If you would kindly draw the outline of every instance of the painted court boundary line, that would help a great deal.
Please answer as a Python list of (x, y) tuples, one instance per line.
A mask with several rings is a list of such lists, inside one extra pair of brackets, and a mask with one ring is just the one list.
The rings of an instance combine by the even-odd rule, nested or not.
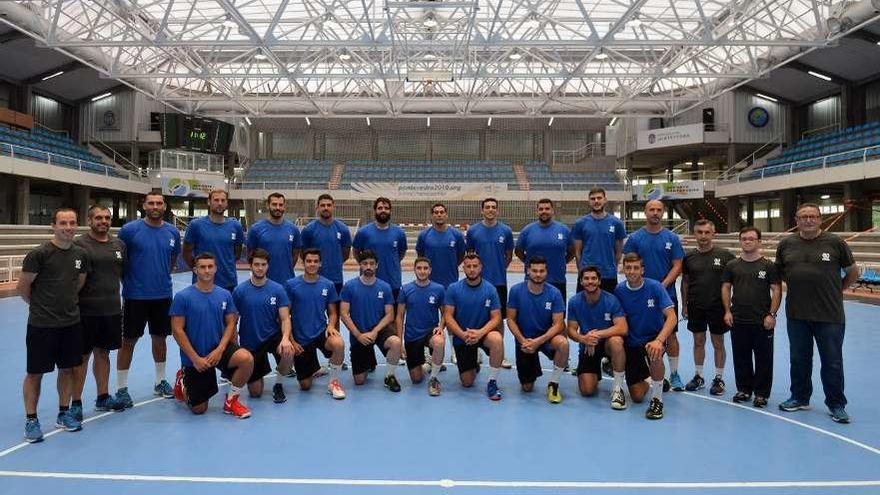
[(598, 488), (663, 489), (688, 489), (773, 488), (803, 488), (880, 487), (880, 480), (824, 481), (762, 481), (740, 482), (610, 482), (588, 481), (487, 481), (442, 479), (438, 480), (337, 479), (299, 478), (219, 477), (169, 476), (120, 474), (81, 473), (17, 471), (0, 471), (0, 476), (27, 478), (153, 482), (180, 482), (226, 484), (303, 485), (368, 486), (399, 487), (438, 487), (445, 488), (468, 487), (503, 488), (546, 488), (577, 489)]

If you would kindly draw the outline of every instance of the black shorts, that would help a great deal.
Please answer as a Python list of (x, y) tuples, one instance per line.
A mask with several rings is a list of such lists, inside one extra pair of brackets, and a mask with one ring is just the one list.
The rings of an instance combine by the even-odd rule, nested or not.
[(387, 355), (387, 350), (384, 346), (388, 338), (396, 335), (396, 332), (389, 326), (380, 330), (374, 343), (365, 347), (356, 340), (350, 345), (350, 354), (352, 374), (357, 375), (365, 373), (376, 366), (377, 362), (374, 348), (378, 347), (383, 356)]
[(94, 348), (97, 348), (110, 351), (119, 349), (122, 337), (122, 313), (112, 315), (107, 315), (95, 316), (81, 315), (82, 339), (83, 343), (82, 354), (85, 355), (90, 354)]
[(643, 381), (651, 376), (647, 350), (642, 346), (637, 347), (625, 347), (626, 359), (625, 375), (627, 384), (631, 386)]
[(142, 300), (134, 299), (125, 299), (123, 305), (123, 337), (130, 340), (136, 340), (144, 335), (145, 326), (149, 324), (149, 332), (151, 336), (168, 337), (171, 333), (171, 328), (169, 312), (172, 300), (170, 297), (163, 299)]
[(56, 328), (46, 328), (27, 325), (26, 340), (26, 352), (27, 356), (26, 371), (30, 374), (42, 374), (52, 372), (56, 366), (60, 369), (74, 368), (82, 363), (82, 331), (80, 322), (71, 326)]
[(531, 354), (523, 352), (518, 344), (515, 347), (515, 355), (518, 378), (521, 384), (533, 383), (543, 374), (540, 362), (539, 353), (542, 353), (552, 361), (555, 356), (555, 351), (548, 342), (541, 346), (538, 352)]
[(506, 319), (507, 311), (508, 287), (505, 285), (496, 285), (495, 288), (499, 298), (501, 309), (501, 313), (502, 319)]
[(405, 346), (407, 368), (410, 370), (422, 366), (425, 362), (425, 356), (424, 349), (427, 348), (430, 350), (430, 341), (433, 336), (433, 331), (430, 331), (424, 336), (418, 339), (405, 341), (404, 348)]
[(293, 364), (297, 377), (298, 381), (309, 379), (319, 370), (321, 366), (318, 359), (317, 353), (319, 350), (328, 359), (332, 353), (326, 349), (326, 344), (327, 340), (326, 333), (322, 332), (318, 337), (307, 345), (303, 345), (303, 352), (293, 357)]
[(188, 405), (192, 407), (208, 401), (212, 397), (219, 391), (218, 387), (216, 374), (215, 370), (219, 369), (223, 377), (228, 378), (233, 375), (235, 368), (230, 368), (229, 364), (232, 356), (240, 347), (234, 343), (229, 343), (223, 353), (217, 365), (202, 372), (197, 371), (195, 367), (189, 366), (183, 366), (184, 373), (183, 380), (186, 391)]
[(723, 307), (719, 307), (709, 310), (698, 308), (688, 305), (688, 319), (687, 326), (688, 330), (695, 333), (708, 331), (712, 334), (721, 335), (729, 331), (723, 320), (724, 311)]
[(453, 344), (453, 348), (455, 355), (458, 369), (460, 374), (473, 370), (476, 370), (478, 366), (478, 348), (482, 348), (487, 355), (489, 355), (491, 350), (484, 344), (485, 337), (473, 345), (463, 344)]
[[(677, 298), (673, 297), (672, 300), (677, 321), (676, 325), (673, 328), (673, 333), (677, 333), (678, 331), (678, 323), (680, 323), (680, 311), (679, 302)], [(665, 314), (664, 316), (664, 322), (665, 320)]]
[(595, 374), (600, 381), (602, 377), (601, 363), (604, 357), (608, 357), (605, 348), (607, 341), (606, 339), (601, 339), (597, 345), (592, 356), (587, 354), (586, 350), (579, 354), (577, 369), (576, 371), (577, 375), (586, 374)]
[(277, 348), (281, 342), (282, 334), (278, 332), (262, 343), (257, 348), (253, 350), (248, 349), (254, 357), (254, 365), (252, 374), (248, 380), (248, 383), (253, 383), (258, 381), (273, 370), (269, 362), (269, 353), (274, 357), (276, 365), (280, 363), (281, 357), (277, 350)]
[(550, 286), (551, 285), (558, 289), (561, 293), (563, 301), (567, 304), (567, 285), (566, 281), (561, 283), (550, 283)]

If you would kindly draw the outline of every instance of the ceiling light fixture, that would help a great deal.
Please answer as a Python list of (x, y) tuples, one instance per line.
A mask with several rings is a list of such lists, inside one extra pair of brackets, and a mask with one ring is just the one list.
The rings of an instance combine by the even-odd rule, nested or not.
[(551, 117), (548, 123), (548, 127), (551, 127), (555, 119), (555, 117)]
[(343, 61), (347, 61), (351, 59), (351, 55), (347, 53), (342, 53), (339, 55), (339, 59)]
[(609, 124), (610, 127), (612, 127), (617, 123), (618, 117), (614, 117)]
[(248, 116), (245, 116), (244, 119), (246, 123), (247, 123), (249, 127), (250, 125), (251, 127), (252, 123)]
[(63, 72), (65, 71), (59, 71), (55, 73), (42, 78), (42, 81), (45, 81), (59, 76), (65, 73)]
[(829, 194), (824, 194), (820, 196), (820, 199), (825, 200), (831, 199)]
[(487, 123), (487, 127), (491, 127), (492, 121), (492, 117), (489, 117)]
[(778, 102), (778, 99), (775, 98), (761, 93), (756, 93), (756, 97), (767, 100), (773, 102)]
[(596, 54), (594, 58), (598, 60), (604, 60), (608, 58), (608, 56), (607, 54), (603, 52), (598, 52), (600, 53)]
[(368, 127), (371, 126), (371, 122), (370, 117), (366, 117), (366, 122)]
[(93, 102), (95, 102), (110, 96), (113, 94), (110, 92), (108, 92), (94, 97), (90, 100)]
[(826, 81), (830, 81), (833, 79), (832, 78), (824, 74), (819, 73), (814, 71), (808, 71), (807, 73), (812, 76)]
[(431, 117), (429, 117), (431, 116), (427, 117), (427, 127), (430, 127), (431, 125)]
[(509, 55), (509, 59), (514, 61), (519, 60), (523, 57), (522, 56), (521, 54), (517, 52), (514, 52)]
[(311, 122), (309, 117), (307, 116), (306, 115), (305, 119), (307, 126), (311, 127)]

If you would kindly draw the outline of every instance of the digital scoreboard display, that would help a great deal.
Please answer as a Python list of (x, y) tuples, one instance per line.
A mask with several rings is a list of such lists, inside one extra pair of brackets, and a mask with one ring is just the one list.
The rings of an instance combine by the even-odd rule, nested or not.
[(227, 153), (232, 140), (234, 129), (232, 125), (212, 119), (172, 113), (159, 114), (160, 129), (162, 141), (162, 147), (166, 149), (179, 149), (207, 153)]

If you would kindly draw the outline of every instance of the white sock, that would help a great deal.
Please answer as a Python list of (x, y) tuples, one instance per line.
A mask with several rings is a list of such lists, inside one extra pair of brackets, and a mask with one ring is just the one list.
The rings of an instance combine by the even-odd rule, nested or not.
[(659, 380), (652, 380), (651, 386), (652, 398), (658, 398), (662, 403), (663, 383), (663, 379)]
[(675, 357), (669, 356), (668, 358), (670, 370), (670, 373), (677, 373), (678, 369), (678, 367), (679, 357)]
[(490, 366), (489, 378), (490, 382), (492, 380), (497, 380), (497, 377), (501, 369), (500, 367), (496, 368), (497, 367), (492, 367)]
[(704, 365), (695, 365), (696, 370), (696, 374), (702, 377), (703, 376), (704, 376), (703, 372), (704, 368)]
[(155, 362), (155, 376), (156, 374), (155, 383), (157, 384), (166, 379), (166, 362)]
[(397, 365), (397, 362), (392, 363), (391, 361), (387, 361), (386, 364), (386, 371), (385, 375), (386, 377), (391, 376), (395, 374), (395, 369)]
[(129, 370), (117, 370), (117, 389), (127, 388), (127, 381)]
[(716, 376), (720, 377), (724, 375), (723, 374), (724, 368), (720, 368), (716, 367), (715, 370), (715, 372)]
[(431, 362), (430, 378), (437, 378), (439, 371), (440, 371), (441, 365), (437, 364), (432, 363)]
[(625, 372), (621, 371), (622, 372), (613, 371), (613, 381), (612, 390), (622, 390), (623, 382), (624, 382)]
[(329, 375), (330, 381), (337, 379), (338, 372), (341, 370), (342, 366), (341, 364), (338, 365), (331, 363), (329, 365)]
[(275, 379), (275, 384), (281, 384), (283, 381), (284, 376), (282, 373), (278, 372), (276, 372)]
[(229, 391), (227, 395), (227, 399), (231, 399), (235, 397), (239, 396), (240, 393), (242, 389), (242, 387), (238, 387), (230, 383), (230, 386)]
[(560, 378), (564, 368), (554, 364), (554, 368), (551, 374), (549, 381), (553, 383), (559, 384)]

